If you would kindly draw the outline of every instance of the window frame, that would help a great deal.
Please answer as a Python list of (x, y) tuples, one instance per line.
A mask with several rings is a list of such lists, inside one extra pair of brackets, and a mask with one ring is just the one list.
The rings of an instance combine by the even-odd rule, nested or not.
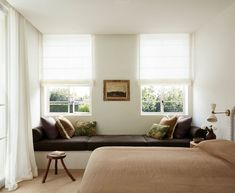
[[(59, 34), (62, 35), (66, 35), (64, 36), (71, 35), (81, 35), (81, 36), (85, 35), (89, 35), (90, 37), (91, 65), (91, 73), (90, 71), (91, 78), (89, 79), (65, 80), (58, 79), (60, 80), (51, 80), (43, 79), (43, 49), (42, 52), (42, 60), (40, 70), (40, 76), (41, 80), (40, 80), (41, 100), (41, 114), (45, 116), (60, 116), (58, 115), (65, 116), (92, 116), (92, 104), (93, 98), (92, 94), (94, 82), (93, 78), (94, 74), (94, 63), (93, 59), (94, 43), (94, 36), (91, 34)], [(48, 94), (46, 88), (50, 86), (59, 86), (63, 87), (70, 86), (68, 87), (85, 86), (90, 87), (90, 112), (75, 112), (71, 113), (59, 112), (58, 113), (52, 112), (54, 113), (49, 112), (49, 101)], [(47, 35), (59, 35), (57, 34), (44, 34)], [(43, 48), (43, 37), (42, 39), (42, 50)]]
[[(138, 66), (137, 73), (140, 95), (140, 115), (142, 116), (169, 115), (176, 115), (174, 114), (183, 115), (187, 115), (191, 112), (192, 108), (190, 103), (192, 99), (192, 90), (193, 82), (192, 61), (194, 44), (193, 43), (193, 35), (189, 33), (158, 33), (154, 34), (139, 34), (138, 39)], [(188, 40), (189, 45), (188, 49), (189, 53), (188, 73), (188, 78), (176, 78), (178, 79), (172, 78), (159, 78), (157, 77), (153, 79), (146, 79), (141, 77), (141, 47), (142, 43), (140, 38), (146, 36), (150, 35), (148, 36), (162, 35), (171, 35), (175, 36), (182, 35), (188, 35), (189, 41)], [(142, 109), (142, 87), (145, 86), (149, 86), (147, 85), (158, 86), (183, 86), (185, 87), (184, 91), (183, 112), (166, 112), (162, 111), (163, 108), (161, 107), (161, 112), (143, 112)], [(162, 102), (161, 105), (162, 107)]]
[[(141, 84), (140, 87), (140, 100), (141, 98), (140, 103), (140, 112), (141, 116), (145, 116), (164, 115), (176, 115), (174, 114), (181, 115), (187, 115), (189, 110), (188, 111), (189, 105), (189, 85), (185, 84), (159, 84), (153, 83), (155, 84)], [(178, 86), (182, 86), (183, 88), (183, 112), (164, 112), (164, 105), (162, 103), (162, 93), (161, 96), (160, 107), (161, 111), (159, 112), (143, 112), (142, 109), (142, 104), (143, 102), (142, 97), (143, 99), (142, 92), (142, 88), (146, 86), (152, 86), (156, 87), (173, 86), (171, 87)]]
[[(92, 85), (88, 84), (64, 84), (61, 83), (57, 84), (43, 84), (41, 87), (43, 88), (40, 90), (44, 91), (42, 92), (43, 100), (43, 107), (42, 112), (44, 116), (60, 116), (58, 115), (65, 116), (92, 116)], [(50, 108), (49, 103), (50, 103), (49, 98), (49, 87), (69, 87), (67, 88), (74, 87), (84, 87), (89, 87), (90, 94), (89, 99), (89, 103), (90, 111), (88, 112), (71, 112), (73, 113), (67, 112), (50, 112), (49, 109)]]

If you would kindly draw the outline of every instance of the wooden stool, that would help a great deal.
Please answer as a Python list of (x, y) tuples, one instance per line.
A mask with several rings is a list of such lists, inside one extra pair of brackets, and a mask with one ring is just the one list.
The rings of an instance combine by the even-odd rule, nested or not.
[(52, 152), (48, 154), (47, 157), (49, 159), (46, 172), (43, 178), (42, 183), (45, 183), (49, 170), (51, 162), (54, 158), (55, 162), (55, 175), (57, 175), (58, 171), (57, 163), (58, 159), (60, 159), (63, 167), (68, 175), (72, 180), (73, 181), (75, 181), (74, 177), (71, 174), (68, 170), (64, 163), (63, 159), (67, 156), (66, 155), (64, 152), (61, 154), (57, 155)]

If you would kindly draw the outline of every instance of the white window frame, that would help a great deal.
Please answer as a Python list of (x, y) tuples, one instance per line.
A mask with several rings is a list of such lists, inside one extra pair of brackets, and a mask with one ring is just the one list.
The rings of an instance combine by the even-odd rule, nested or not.
[[(45, 80), (41, 79), (41, 108), (42, 106), (41, 114), (45, 116), (60, 116), (58, 115), (65, 116), (92, 116), (92, 93), (94, 81), (92, 78), (88, 80)], [(54, 87), (60, 86), (63, 87), (76, 87), (85, 86), (90, 87), (90, 112), (79, 112), (67, 113), (63, 112), (53, 113), (49, 112), (49, 97), (47, 92), (47, 88), (51, 86)], [(90, 35), (91, 37), (91, 57), (92, 55), (91, 62), (91, 77), (93, 77), (94, 71), (93, 52), (94, 39), (92, 35)], [(41, 68), (40, 74), (42, 77), (42, 70)], [(68, 35), (70, 34), (66, 34), (64, 35)], [(71, 35), (75, 35), (77, 34), (73, 34)], [(88, 35), (90, 34), (86, 34), (84, 35)], [(42, 66), (44, 65), (42, 64), (41, 64)]]
[[(42, 90), (43, 90), (42, 94), (43, 98), (43, 115), (48, 116), (60, 116), (58, 115), (65, 116), (79, 116), (92, 116), (92, 85), (88, 84), (46, 84), (42, 86)], [(90, 94), (89, 98), (90, 104), (89, 102), (90, 111), (88, 112), (72, 112), (74, 113), (66, 112), (50, 112), (49, 109), (50, 107), (49, 102), (50, 104), (49, 97), (49, 91), (48, 93), (49, 87), (61, 87), (59, 86), (64, 87), (81, 87), (85, 86), (90, 88)]]
[[(142, 79), (141, 81), (140, 74), (140, 59), (141, 35), (148, 35), (146, 34), (140, 34), (138, 38), (138, 43), (139, 47), (138, 52), (139, 61), (138, 66), (138, 80), (140, 88), (140, 115), (146, 116), (157, 115), (176, 115), (174, 114), (181, 115), (188, 115), (189, 113), (189, 104), (190, 100), (189, 96), (191, 96), (190, 89), (191, 91), (192, 81), (192, 55), (193, 47), (192, 40), (193, 36), (189, 34), (189, 54), (190, 52), (189, 59), (189, 68), (188, 66), (189, 74), (189, 79)], [(183, 112), (164, 112), (162, 107), (164, 106), (161, 103), (161, 112), (142, 112), (142, 87), (145, 86), (151, 86), (149, 85), (156, 86), (183, 86), (185, 87), (184, 91)], [(151, 35), (156, 35), (154, 34), (148, 34)], [(169, 35), (171, 34), (167, 34), (165, 35)]]
[[(140, 107), (141, 115), (176, 115), (174, 114), (181, 115), (186, 115), (188, 114), (189, 102), (189, 85), (185, 84), (182, 85), (178, 84), (142, 84), (140, 87), (140, 94), (141, 98), (140, 103)], [(172, 87), (176, 86), (180, 86), (184, 87), (183, 92), (183, 112), (164, 112), (164, 105), (162, 103), (163, 100), (161, 99), (160, 103), (160, 107), (161, 111), (159, 112), (143, 112), (142, 109), (142, 88), (145, 86), (155, 86), (159, 87), (163, 86), (172, 86)]]

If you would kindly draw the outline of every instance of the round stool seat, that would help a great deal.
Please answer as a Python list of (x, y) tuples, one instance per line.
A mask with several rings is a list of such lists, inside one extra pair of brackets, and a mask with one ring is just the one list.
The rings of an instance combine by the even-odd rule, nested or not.
[(66, 157), (66, 153), (59, 155), (53, 154), (53, 152), (49, 153), (47, 155), (48, 160), (49, 159), (62, 159)]
[(57, 163), (59, 159), (60, 160), (63, 167), (66, 172), (70, 178), (74, 181), (76, 180), (74, 178), (68, 170), (63, 160), (66, 156), (66, 153), (64, 152), (59, 151), (55, 151), (47, 154), (48, 164), (46, 172), (43, 178), (42, 183), (45, 183), (49, 170), (50, 166), (52, 160), (55, 160), (55, 175), (57, 175), (58, 171)]

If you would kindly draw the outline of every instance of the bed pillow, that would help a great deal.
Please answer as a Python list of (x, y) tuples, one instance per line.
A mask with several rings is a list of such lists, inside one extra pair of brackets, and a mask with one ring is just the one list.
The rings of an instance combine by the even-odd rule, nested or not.
[(50, 117), (41, 117), (42, 129), (45, 134), (46, 135), (48, 139), (55, 139), (59, 137), (59, 133), (56, 127), (56, 122), (54, 118)]
[(91, 136), (96, 135), (96, 121), (92, 121), (86, 122), (77, 121), (75, 124), (75, 135), (78, 136)]
[(162, 125), (168, 125), (169, 127), (168, 132), (167, 130), (166, 138), (171, 139), (173, 139), (173, 134), (177, 121), (177, 117), (175, 116), (171, 118), (165, 117), (162, 118), (159, 124)]
[(167, 125), (153, 124), (150, 129), (148, 133), (146, 135), (153, 138), (159, 139), (163, 139), (167, 133), (167, 132), (170, 127), (170, 126)]
[(209, 154), (210, 154), (214, 156), (222, 159), (225, 160), (234, 166), (235, 166), (235, 142), (230, 141), (226, 140), (207, 140), (200, 142), (197, 147), (205, 151)]
[(179, 117), (174, 131), (173, 136), (173, 137), (177, 139), (181, 139), (185, 138), (189, 136), (189, 133), (192, 121), (192, 117), (186, 117), (188, 118), (180, 117)]
[(64, 117), (57, 117), (56, 122), (56, 126), (62, 138), (69, 139), (74, 136), (75, 132), (75, 129), (71, 122), (66, 118)]

